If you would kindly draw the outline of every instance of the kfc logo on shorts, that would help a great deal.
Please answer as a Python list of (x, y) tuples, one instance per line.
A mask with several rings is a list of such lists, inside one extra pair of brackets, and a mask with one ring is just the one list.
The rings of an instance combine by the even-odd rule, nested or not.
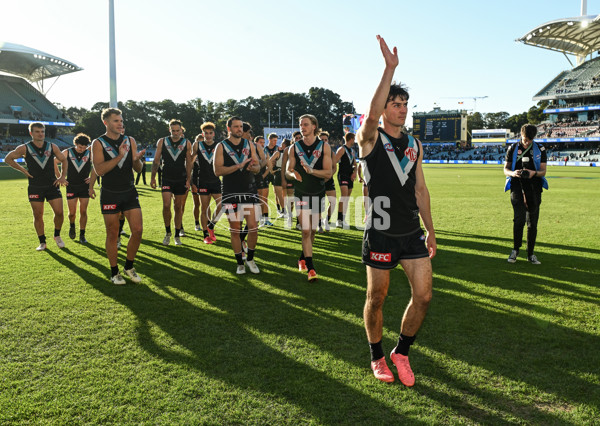
[(349, 181), (342, 181), (341, 184), (346, 184), (347, 186), (348, 182)]
[(235, 209), (237, 208), (237, 204), (233, 203), (229, 204), (225, 204), (224, 207), (226, 210), (230, 210)]
[(31, 194), (30, 196), (29, 194), (29, 199), (39, 199), (39, 195), (37, 194)]
[(168, 190), (172, 188), (169, 186), (162, 186), (163, 191), (164, 190)]
[(199, 189), (199, 192), (202, 193), (206, 193), (209, 191), (207, 190), (208, 189), (203, 188)]
[(67, 193), (67, 195), (66, 193), (67, 197), (71, 197), (74, 196), (74, 193)]
[(107, 211), (110, 210), (116, 210), (117, 206), (116, 204), (107, 204), (102, 206), (103, 210)]
[(308, 201), (297, 201), (296, 204), (298, 206), (303, 206), (308, 205)]
[(415, 162), (417, 159), (417, 153), (415, 149), (411, 147), (408, 147), (405, 151), (404, 153), (406, 157), (408, 157), (410, 161)]
[(391, 262), (391, 253), (384, 253), (370, 252), (370, 258), (372, 261), (381, 262)]

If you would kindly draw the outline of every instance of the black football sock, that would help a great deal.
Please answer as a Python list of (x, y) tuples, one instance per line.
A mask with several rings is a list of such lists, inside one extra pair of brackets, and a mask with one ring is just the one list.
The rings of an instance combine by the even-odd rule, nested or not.
[(38, 237), (40, 244), (42, 244), (46, 243), (46, 237), (45, 235), (42, 235), (38, 236)]
[(255, 251), (255, 249), (250, 249), (249, 247), (247, 254), (247, 259), (248, 261), (252, 261), (254, 257)]
[(382, 346), (382, 341), (380, 340), (379, 342), (375, 343), (369, 343), (371, 356), (371, 360), (374, 361), (378, 360), (384, 357), (384, 354)]
[(242, 252), (238, 253), (235, 253), (235, 257), (238, 265), (243, 265), (244, 263), (243, 264)]
[(398, 353), (407, 356), (411, 345), (412, 345), (415, 340), (416, 336), (406, 336), (402, 334), (400, 334), (397, 345), (394, 351), (396, 353)]
[(60, 235), (60, 231), (62, 230), (58, 229), (55, 229), (54, 232), (54, 237), (59, 237)]
[(312, 256), (306, 256), (305, 259), (306, 265), (308, 270), (314, 270), (313, 260)]
[(124, 269), (129, 270), (133, 268), (133, 266), (134, 260), (132, 260), (126, 259), (125, 265)]
[(165, 227), (166, 231), (167, 234), (171, 234), (171, 227), (169, 226), (167, 226)]
[(118, 266), (111, 266), (111, 276), (114, 276), (118, 274), (119, 272)]

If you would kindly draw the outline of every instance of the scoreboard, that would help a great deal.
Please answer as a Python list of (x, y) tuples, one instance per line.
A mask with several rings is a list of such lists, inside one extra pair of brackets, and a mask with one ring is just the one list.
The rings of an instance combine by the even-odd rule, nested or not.
[(434, 114), (421, 113), (413, 115), (413, 133), (416, 138), (423, 142), (455, 142), (461, 140), (461, 124), (462, 116), (460, 112), (446, 112), (448, 113)]

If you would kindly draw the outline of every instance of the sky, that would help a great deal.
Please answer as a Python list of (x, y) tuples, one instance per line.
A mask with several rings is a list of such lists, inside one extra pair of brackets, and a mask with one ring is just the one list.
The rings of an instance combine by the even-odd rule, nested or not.
[[(434, 107), (520, 114), (535, 104), (531, 97), (559, 73), (571, 67), (563, 54), (522, 44), (514, 41), (539, 25), (556, 19), (580, 16), (582, 0), (410, 0), (382, 0), (377, 2), (310, 0), (295, 2), (284, 0), (169, 0), (115, 0), (117, 87), (118, 100), (155, 101), (166, 99), (182, 102), (197, 98), (218, 102), (284, 92), (306, 93), (312, 87), (323, 87), (338, 93), (344, 101), (353, 102), (357, 112), (365, 111), (383, 72), (384, 62), (375, 36), (380, 33), (391, 46), (397, 46), (400, 59), (394, 78), (409, 87), (411, 112), (429, 111)], [(98, 101), (109, 102), (108, 0), (29, 0), (3, 2), (0, 41), (24, 45), (59, 57), (82, 67), (83, 71), (61, 76), (47, 94), (49, 100), (63, 105), (89, 108)], [(587, 14), (600, 14), (600, 0), (588, 0)], [(473, 97), (488, 97), (474, 101)]]

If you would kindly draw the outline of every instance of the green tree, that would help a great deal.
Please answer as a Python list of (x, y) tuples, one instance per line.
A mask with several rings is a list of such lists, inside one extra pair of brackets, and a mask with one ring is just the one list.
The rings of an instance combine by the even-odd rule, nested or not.
[(548, 101), (539, 101), (537, 105), (530, 108), (527, 113), (527, 118), (529, 123), (534, 124), (538, 124), (545, 120), (547, 116), (542, 112), (548, 105)]

